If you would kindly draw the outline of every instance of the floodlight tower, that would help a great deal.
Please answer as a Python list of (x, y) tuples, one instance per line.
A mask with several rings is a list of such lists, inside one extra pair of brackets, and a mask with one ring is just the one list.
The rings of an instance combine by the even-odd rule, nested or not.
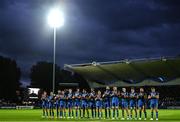
[(56, 69), (55, 71), (56, 56), (56, 29), (63, 26), (64, 24), (64, 18), (63, 13), (58, 9), (60, 8), (54, 8), (51, 10), (50, 11), (48, 15), (48, 24), (51, 25), (49, 26), (53, 28), (54, 32), (54, 42), (53, 57), (53, 79), (52, 77), (53, 86), (52, 90), (54, 94), (55, 88), (55, 75)]

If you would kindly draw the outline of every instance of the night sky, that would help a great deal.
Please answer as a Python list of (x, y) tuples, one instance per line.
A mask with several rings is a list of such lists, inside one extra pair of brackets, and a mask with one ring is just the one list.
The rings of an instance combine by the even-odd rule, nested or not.
[(0, 55), (15, 59), (22, 71), (22, 82), (29, 82), (29, 74), (31, 66), (38, 61), (52, 61), (53, 57), (53, 30), (47, 23), (47, 14), (52, 7), (56, 5), (60, 6), (65, 16), (65, 25), (57, 30), (57, 64), (63, 67), (64, 64), (68, 64), (85, 63), (95, 61), (110, 61), (133, 58), (151, 58), (163, 56), (175, 56), (180, 54), (180, 0), (62, 0), (0, 0)]

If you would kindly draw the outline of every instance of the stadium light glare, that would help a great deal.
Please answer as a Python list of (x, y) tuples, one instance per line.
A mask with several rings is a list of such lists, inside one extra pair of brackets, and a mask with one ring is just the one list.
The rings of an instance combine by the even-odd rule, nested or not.
[(64, 17), (62, 12), (57, 8), (53, 8), (49, 13), (48, 18), (48, 23), (50, 26), (51, 27), (56, 28), (60, 27), (64, 25)]

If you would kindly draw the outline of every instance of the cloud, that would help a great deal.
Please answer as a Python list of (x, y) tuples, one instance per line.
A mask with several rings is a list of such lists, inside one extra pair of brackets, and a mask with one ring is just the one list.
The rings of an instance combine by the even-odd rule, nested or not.
[(157, 57), (160, 56), (169, 56), (178, 55), (180, 52), (179, 48), (180, 46), (179, 36), (180, 26), (180, 17), (179, 13), (180, 5), (178, 1), (164, 0), (160, 1), (153, 0), (149, 1), (139, 0), (95, 0), (56, 0), (52, 2), (52, 0), (33, 0), (29, 1), (19, 0), (2, 0), (0, 3), (0, 54), (16, 59), (23, 72), (23, 79), (28, 78), (30, 67), (38, 61), (44, 60), (48, 61), (52, 61), (53, 53), (53, 29), (49, 28), (46, 22), (46, 15), (51, 6), (60, 5), (65, 15), (65, 26), (57, 30), (57, 63), (63, 67), (63, 64), (82, 63), (96, 61), (104, 61), (117, 60), (129, 58)]

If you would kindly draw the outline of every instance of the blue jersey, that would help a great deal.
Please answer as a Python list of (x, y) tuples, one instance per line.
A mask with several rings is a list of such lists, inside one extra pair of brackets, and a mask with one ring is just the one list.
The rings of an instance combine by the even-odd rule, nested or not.
[(65, 100), (66, 102), (65, 98), (66, 98), (64, 94), (60, 94), (59, 97), (59, 104), (60, 108), (66, 107), (65, 106)]
[(59, 106), (59, 95), (58, 93), (55, 97), (55, 103), (57, 109)]
[(67, 96), (67, 100), (68, 102), (72, 102), (73, 100), (73, 94), (71, 93), (70, 92)]
[(80, 106), (80, 102), (81, 94), (80, 92), (75, 92), (74, 97), (74, 105), (76, 106)]
[(53, 107), (54, 103), (54, 96), (48, 96), (48, 107), (51, 108)]
[(119, 105), (119, 97), (117, 91), (112, 91), (111, 98), (112, 96), (112, 106), (114, 107), (118, 107)]
[(43, 94), (41, 98), (42, 102), (42, 108), (47, 108), (48, 106), (48, 97), (44, 95)]
[(88, 102), (87, 101), (88, 94), (86, 93), (82, 93), (82, 101)]
[(137, 101), (137, 93), (132, 93), (132, 91), (129, 95), (129, 106), (132, 107), (136, 107)]
[(103, 101), (106, 102), (110, 102), (111, 96), (111, 91), (110, 90), (106, 90), (104, 93), (103, 97)]
[(81, 99), (82, 97), (81, 106), (83, 107), (87, 107), (88, 104), (87, 103), (88, 94), (86, 93), (82, 93)]
[(151, 98), (150, 102), (157, 102), (159, 100), (155, 97), (160, 94), (156, 92), (151, 92), (150, 94)]
[(102, 99), (101, 95), (97, 95), (95, 99), (96, 103), (96, 107), (98, 108), (101, 108), (102, 106)]
[(151, 98), (150, 101), (150, 107), (153, 108), (158, 107), (158, 98), (156, 97), (160, 94), (157, 92), (152, 92), (149, 94)]
[(143, 108), (141, 107), (145, 106), (146, 102), (146, 97), (147, 97), (146, 93), (142, 92), (141, 92), (137, 94), (138, 106), (138, 107)]
[(95, 105), (95, 96), (96, 96), (94, 91), (90, 93), (89, 96), (89, 105), (90, 107), (94, 107)]
[(128, 102), (129, 94), (126, 92), (122, 92), (121, 94), (121, 98), (122, 102)]
[(72, 93), (68, 93), (67, 98), (67, 106), (68, 108), (72, 107), (73, 103), (73, 94)]
[(122, 92), (121, 95), (121, 107), (123, 108), (127, 108), (128, 107), (128, 103), (129, 95), (127, 92)]
[(111, 91), (110, 90), (106, 90), (103, 95), (104, 106), (105, 108), (109, 108), (110, 107), (111, 99)]

